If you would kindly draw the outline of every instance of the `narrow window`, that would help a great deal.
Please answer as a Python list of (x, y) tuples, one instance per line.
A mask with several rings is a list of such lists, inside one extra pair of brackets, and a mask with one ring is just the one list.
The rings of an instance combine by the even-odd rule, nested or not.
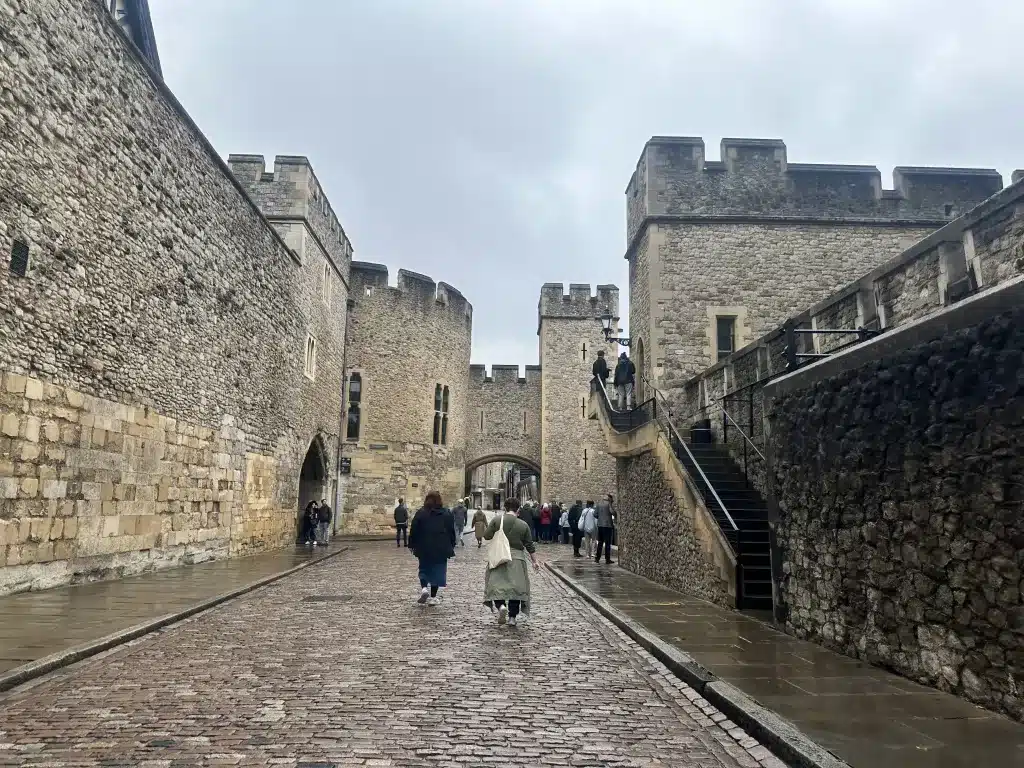
[(716, 318), (716, 326), (717, 360), (721, 360), (731, 354), (735, 351), (735, 317), (724, 317), (720, 316)]
[(20, 239), (16, 239), (13, 243), (11, 252), (10, 265), (10, 271), (16, 275), (22, 277), (26, 276), (29, 259), (29, 248), (27, 243)]
[(586, 400), (586, 396), (581, 396), (580, 400), (581, 412), (581, 418), (585, 420), (587, 415)]
[(448, 410), (449, 396), (449, 389), (446, 385), (443, 389), (442, 402), (441, 411), (442, 409), (443, 414), (447, 414)]
[[(449, 406), (449, 388), (436, 383), (434, 393), (434, 407), (433, 440), (433, 445), (447, 445), (448, 408)], [(483, 414), (481, 410), (481, 432), (483, 429)]]
[(305, 376), (312, 380), (315, 379), (316, 369), (316, 354), (317, 356), (316, 340), (308, 334), (306, 344), (305, 351), (304, 372)]
[(440, 445), (441, 416), (439, 411), (434, 413), (433, 430), (433, 445)]
[(332, 296), (332, 281), (331, 270), (329, 262), (325, 262), (323, 272), (323, 284), (322, 288), (323, 294), (323, 301), (330, 307)]
[(583, 342), (582, 347), (582, 361), (586, 363), (587, 357), (587, 347), (586, 342)]
[(480, 432), (484, 432), (484, 412), (482, 409), (480, 412)]
[(527, 418), (528, 412), (524, 410), (523, 415), (523, 430), (524, 434), (528, 434), (528, 423)]
[(584, 470), (586, 470), (588, 465), (588, 455), (587, 450), (585, 447), (583, 450), (583, 466)]
[(355, 372), (350, 375), (348, 392), (349, 408), (347, 422), (346, 438), (350, 440), (358, 440), (360, 431), (361, 419), (361, 374)]
[(434, 408), (435, 412), (440, 412), (441, 408), (441, 393), (442, 391), (440, 383), (435, 386), (434, 399)]
[(441, 431), (441, 445), (447, 445), (448, 418), (447, 414), (442, 416)]

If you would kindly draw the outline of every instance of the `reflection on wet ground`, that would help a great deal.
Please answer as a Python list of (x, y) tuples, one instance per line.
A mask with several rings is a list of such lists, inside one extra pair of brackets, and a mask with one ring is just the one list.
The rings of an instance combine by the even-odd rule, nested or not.
[[(270, 553), (185, 566), (123, 579), (23, 593), (0, 597), (0, 674), (21, 665), (128, 628), (136, 624), (175, 612), (327, 554), (324, 548), (291, 548)], [(334, 544), (328, 549), (332, 551), (343, 544)]]
[(757, 617), (740, 614), (660, 586), (617, 567), (565, 561), (556, 566), (588, 590), (689, 655), (719, 677), (798, 726), (804, 733), (856, 768), (953, 768), (961, 766), (1024, 766), (1024, 725), (965, 701), (780, 632)]

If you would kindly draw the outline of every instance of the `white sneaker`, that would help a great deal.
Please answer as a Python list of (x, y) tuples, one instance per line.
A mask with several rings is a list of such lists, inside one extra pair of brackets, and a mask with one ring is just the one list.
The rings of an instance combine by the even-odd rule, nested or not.
[(517, 626), (517, 617), (509, 617), (508, 622), (508, 626), (513, 627)]
[(432, 597), (428, 598), (427, 603), (430, 606), (437, 606), (440, 602), (438, 598), (436, 597)]
[(429, 588), (422, 588), (419, 597), (417, 601), (420, 604), (425, 604), (429, 597)]
[(497, 621), (499, 625), (505, 625), (508, 621), (508, 611), (507, 606), (504, 605), (499, 608)]

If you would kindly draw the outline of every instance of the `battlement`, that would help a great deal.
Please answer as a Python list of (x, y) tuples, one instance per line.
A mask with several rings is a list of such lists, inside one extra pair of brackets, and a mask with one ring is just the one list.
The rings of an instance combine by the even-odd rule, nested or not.
[(885, 223), (943, 224), (1002, 189), (1002, 177), (996, 170), (980, 168), (898, 167), (893, 170), (893, 189), (884, 189), (879, 168), (869, 165), (789, 163), (785, 143), (778, 139), (724, 138), (720, 145), (720, 161), (706, 159), (704, 140), (698, 137), (654, 137), (647, 142), (627, 188), (628, 236), (631, 240), (648, 216), (677, 216), (682, 218), (846, 220)]
[(501, 384), (540, 385), (541, 375), (541, 367), (537, 365), (525, 365), (525, 376), (519, 376), (520, 365), (501, 365), (495, 364), (491, 366), (491, 374), (487, 373), (487, 366), (482, 364), (470, 364), (470, 384)]
[(273, 171), (267, 171), (265, 156), (256, 154), (230, 154), (228, 164), (233, 174), (246, 189), (269, 220), (305, 219), (335, 260), (350, 260), (352, 255), (352, 246), (306, 156), (277, 155), (274, 159)]
[(539, 318), (595, 318), (605, 314), (618, 318), (619, 314), (619, 292), (617, 286), (608, 284), (596, 286), (596, 295), (592, 294), (590, 284), (570, 284), (568, 293), (564, 293), (564, 285), (560, 283), (545, 283), (541, 288), (539, 303)]
[(460, 291), (449, 284), (444, 282), (435, 283), (429, 276), (403, 269), (398, 270), (396, 287), (389, 286), (389, 272), (387, 266), (371, 262), (352, 261), (350, 275), (353, 297), (358, 301), (364, 297), (375, 293), (386, 292), (389, 301), (404, 305), (414, 306), (423, 312), (442, 308), (454, 314), (463, 316), (469, 324), (472, 318), (472, 306)]

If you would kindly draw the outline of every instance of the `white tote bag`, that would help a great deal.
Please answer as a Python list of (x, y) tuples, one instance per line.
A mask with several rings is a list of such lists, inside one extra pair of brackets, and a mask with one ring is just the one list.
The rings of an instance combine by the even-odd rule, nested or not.
[(504, 513), (499, 518), (498, 526), (497, 530), (490, 543), (488, 548), (487, 559), (488, 568), (493, 569), (512, 560), (510, 545), (507, 536), (503, 530)]

